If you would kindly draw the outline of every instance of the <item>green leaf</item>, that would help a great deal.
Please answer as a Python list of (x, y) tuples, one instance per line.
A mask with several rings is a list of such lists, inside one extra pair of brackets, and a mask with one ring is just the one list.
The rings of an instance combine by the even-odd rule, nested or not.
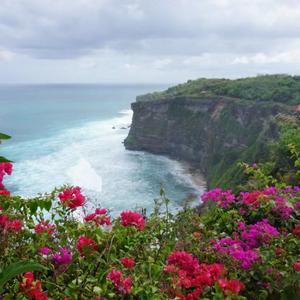
[(0, 163), (5, 162), (13, 162), (9, 160), (2, 156), (0, 156)]
[(46, 201), (44, 203), (44, 207), (47, 211), (51, 211), (50, 210), (52, 206), (52, 201), (50, 200)]
[(24, 261), (20, 261), (18, 262), (10, 265), (1, 271), (0, 276), (0, 292), (4, 291), (3, 290), (4, 285), (10, 280), (18, 275), (31, 271), (42, 271), (46, 270), (46, 267), (34, 262)]
[(30, 210), (31, 214), (35, 214), (38, 208), (38, 203), (35, 201), (28, 201), (28, 202), (27, 204)]
[(11, 136), (1, 133), (0, 134), (0, 140), (6, 140), (11, 138)]

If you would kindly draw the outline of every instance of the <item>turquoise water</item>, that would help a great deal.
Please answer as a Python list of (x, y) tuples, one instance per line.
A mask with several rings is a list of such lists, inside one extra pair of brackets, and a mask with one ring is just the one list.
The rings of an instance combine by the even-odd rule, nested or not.
[(134, 152), (125, 150), (122, 143), (127, 135), (132, 115), (129, 104), (134, 101), (136, 95), (156, 90), (162, 90), (166, 86), (129, 86), (77, 85), (11, 85), (9, 86), (0, 86), (0, 131), (12, 135), (13, 139), (0, 146), (0, 153), (14, 161), (14, 174), (6, 179), (6, 185), (12, 191), (25, 197), (49, 191), (55, 187), (64, 184), (80, 185), (88, 197), (89, 209), (100, 205), (111, 209), (113, 213), (118, 213), (124, 209), (145, 208), (149, 210), (153, 207), (153, 200), (158, 197), (161, 184), (165, 187), (168, 196), (172, 199), (171, 206), (175, 210), (181, 207), (183, 200), (190, 196), (198, 194), (204, 189), (196, 185), (184, 166), (177, 162), (162, 156), (157, 156), (142, 152)]

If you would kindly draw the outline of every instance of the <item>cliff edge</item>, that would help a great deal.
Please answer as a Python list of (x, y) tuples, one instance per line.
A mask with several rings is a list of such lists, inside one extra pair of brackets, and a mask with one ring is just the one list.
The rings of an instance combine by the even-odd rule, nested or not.
[[(224, 188), (241, 180), (242, 171), (237, 165), (239, 161), (245, 161), (249, 163), (260, 161), (267, 157), (270, 143), (278, 138), (279, 130), (276, 118), (281, 115), (292, 115), (295, 109), (295, 97), (284, 101), (277, 101), (286, 99), (286, 95), (278, 99), (279, 90), (275, 91), (278, 98), (266, 99), (262, 96), (256, 99), (242, 98), (236, 97), (237, 92), (230, 95), (224, 91), (224, 85), (235, 83), (241, 84), (246, 79), (238, 80), (210, 80), (219, 85), (218, 90), (223, 89), (223, 95), (212, 91), (211, 85), (215, 90), (216, 88), (209, 79), (200, 79), (198, 83), (193, 81), (169, 89), (161, 93), (155, 93), (137, 97), (137, 101), (132, 103), (133, 115), (131, 128), (128, 136), (124, 142), (126, 149), (147, 151), (152, 153), (166, 155), (192, 163), (197, 168), (201, 170), (206, 177), (209, 188), (219, 186)], [(291, 76), (278, 75), (266, 77), (274, 86), (274, 80), (279, 87), (279, 82), (286, 81), (290, 82)], [(261, 78), (255, 77), (256, 82), (264, 81), (266, 75)], [(252, 89), (258, 92), (252, 81)], [(193, 86), (194, 90), (186, 88)], [(206, 86), (201, 85), (205, 80)], [(263, 91), (268, 91), (267, 86)], [(251, 95), (249, 88), (247, 92)]]

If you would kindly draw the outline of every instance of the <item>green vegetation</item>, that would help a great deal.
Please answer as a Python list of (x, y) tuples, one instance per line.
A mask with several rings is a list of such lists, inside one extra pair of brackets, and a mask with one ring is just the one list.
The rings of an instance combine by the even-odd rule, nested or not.
[(162, 99), (167, 97), (190, 96), (195, 96), (199, 97), (208, 96), (222, 96), (255, 101), (270, 101), (293, 105), (300, 103), (300, 76), (279, 75), (262, 75), (254, 77), (233, 80), (227, 79), (208, 79), (202, 78), (195, 80), (190, 80), (183, 84), (180, 84), (170, 88), (162, 92), (157, 92), (138, 97), (137, 100), (149, 100)]
[(170, 213), (168, 206), (169, 200), (162, 188), (152, 214), (146, 215), (131, 211), (123, 211), (116, 219), (111, 219), (106, 208), (97, 208), (94, 213), (87, 214), (85, 208), (87, 200), (78, 187), (64, 187), (28, 200), (12, 194), (6, 189), (2, 181), (5, 175), (12, 175), (12, 164), (8, 162), (0, 163), (1, 184), (0, 191), (0, 298), (6, 300), (46, 300), (50, 299), (81, 300), (143, 299), (172, 300), (245, 300), (249, 299), (268, 300), (299, 299), (300, 291), (300, 186), (287, 186), (281, 179), (283, 173), (298, 173), (300, 162), (300, 130), (291, 124), (282, 128), (283, 132), (280, 141), (272, 147), (275, 160), (273, 168), (280, 166), (275, 174), (278, 178), (266, 173), (268, 165), (252, 166), (244, 165), (248, 174), (244, 192), (234, 194), (229, 190), (214, 189), (203, 194), (201, 199), (207, 203), (207, 208), (201, 216), (195, 209), (186, 208), (176, 214)]

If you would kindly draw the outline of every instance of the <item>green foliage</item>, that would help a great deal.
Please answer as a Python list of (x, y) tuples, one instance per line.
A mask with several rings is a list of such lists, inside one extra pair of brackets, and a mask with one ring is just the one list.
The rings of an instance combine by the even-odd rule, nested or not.
[(42, 265), (34, 262), (26, 261), (20, 261), (15, 263), (11, 264), (2, 270), (1, 269), (0, 276), (0, 293), (3, 292), (3, 288), (6, 283), (10, 280), (19, 275), (21, 275), (26, 272), (33, 271), (39, 271), (41, 272), (46, 270), (46, 268)]
[(170, 88), (162, 92), (157, 92), (138, 97), (137, 101), (163, 99), (167, 97), (194, 96), (199, 97), (222, 96), (254, 101), (270, 101), (288, 104), (300, 104), (300, 77), (281, 74), (278, 75), (262, 75), (258, 76), (233, 80), (225, 79), (211, 79), (201, 78), (197, 80), (190, 80), (185, 83)]
[(6, 134), (4, 134), (0, 132), (0, 140), (6, 140), (11, 138), (12, 137)]
[[(0, 145), (2, 141), (1, 140), (7, 140), (11, 138), (11, 136), (4, 134), (0, 132), (0, 133)], [(9, 160), (2, 156), (0, 156), (0, 163), (3, 162), (10, 162)]]
[(269, 154), (265, 160), (263, 160), (254, 167), (251, 165), (244, 163), (240, 165), (245, 169), (248, 176), (247, 182), (245, 181), (241, 188), (244, 189), (257, 189), (266, 186), (270, 186), (274, 185), (278, 186), (287, 185), (297, 185), (299, 181), (300, 163), (300, 129), (298, 125), (294, 120), (289, 122), (280, 122), (280, 134), (279, 139), (271, 144)]

